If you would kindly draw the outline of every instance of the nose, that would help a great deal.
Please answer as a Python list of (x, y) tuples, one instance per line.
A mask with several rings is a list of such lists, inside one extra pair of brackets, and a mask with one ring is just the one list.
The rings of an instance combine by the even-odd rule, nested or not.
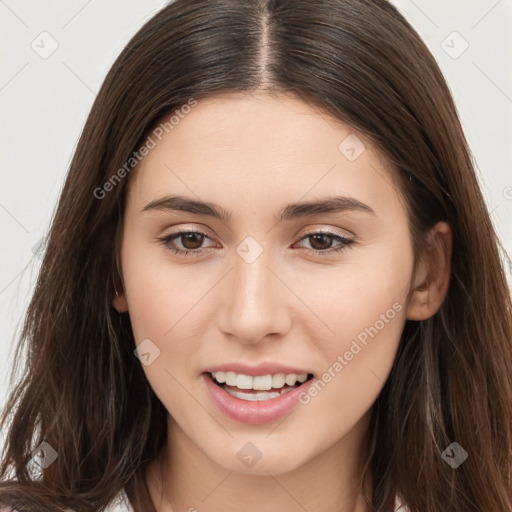
[(218, 317), (218, 327), (224, 335), (237, 339), (241, 343), (252, 345), (266, 339), (271, 335), (282, 336), (289, 330), (291, 325), (290, 302), (293, 294), (286, 285), (286, 280), (268, 255), (266, 250), (250, 263), (237, 254), (234, 258), (234, 267), (226, 277), (226, 282), (221, 287), (222, 297)]

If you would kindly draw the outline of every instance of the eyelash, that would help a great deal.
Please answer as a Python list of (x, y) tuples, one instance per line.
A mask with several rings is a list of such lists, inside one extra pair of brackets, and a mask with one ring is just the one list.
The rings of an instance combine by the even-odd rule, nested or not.
[[(298, 240), (299, 242), (315, 235), (323, 235), (331, 238), (340, 243), (339, 247), (322, 250), (306, 249), (307, 251), (316, 255), (324, 256), (339, 253), (350, 246), (356, 241), (330, 232), (316, 231), (314, 232), (308, 233)], [(201, 235), (207, 238), (212, 239), (203, 232), (191, 230), (181, 231), (155, 239), (168, 250), (183, 256), (187, 256), (193, 254), (199, 255), (202, 249), (192, 250), (181, 250), (168, 244), (184, 235), (191, 234)]]

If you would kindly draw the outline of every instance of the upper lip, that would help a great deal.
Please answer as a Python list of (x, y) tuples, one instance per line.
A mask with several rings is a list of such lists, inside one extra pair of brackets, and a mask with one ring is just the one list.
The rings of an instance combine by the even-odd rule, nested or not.
[(243, 374), (251, 376), (275, 375), (280, 373), (287, 374), (294, 374), (299, 375), (312, 373), (306, 370), (295, 367), (288, 366), (275, 362), (266, 362), (255, 365), (251, 365), (240, 362), (234, 362), (232, 363), (227, 363), (209, 367), (203, 371), (213, 373), (217, 371), (227, 372), (232, 371), (239, 374)]

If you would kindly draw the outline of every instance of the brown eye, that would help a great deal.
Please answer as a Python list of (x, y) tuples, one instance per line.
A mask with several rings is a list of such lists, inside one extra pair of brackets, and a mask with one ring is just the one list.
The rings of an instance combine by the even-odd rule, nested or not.
[(203, 251), (203, 244), (206, 239), (211, 239), (207, 235), (201, 232), (191, 231), (182, 231), (167, 235), (157, 239), (166, 249), (181, 255), (195, 254), (198, 255)]
[(317, 233), (319, 234), (308, 235), (310, 242), (311, 247), (315, 250), (325, 250), (329, 249), (332, 245), (333, 241), (333, 237), (322, 233), (323, 234)]
[[(340, 252), (355, 242), (356, 241), (330, 232), (315, 232), (304, 235), (300, 241), (308, 240), (311, 248), (305, 247), (306, 251), (322, 256)], [(333, 247), (333, 242), (337, 242), (339, 243)]]
[(186, 250), (195, 250), (200, 248), (203, 242), (205, 237), (203, 234), (195, 232), (188, 233), (182, 234), (178, 237), (181, 241), (183, 246)]
[[(183, 256), (192, 255), (198, 256), (205, 250), (213, 247), (202, 247), (206, 239), (211, 240), (209, 236), (202, 232), (190, 231), (180, 231), (157, 239), (166, 249)], [(340, 252), (356, 241), (330, 232), (316, 232), (307, 234), (298, 241), (309, 240), (311, 248), (304, 247), (308, 252), (322, 256)], [(337, 245), (332, 244), (337, 241)]]

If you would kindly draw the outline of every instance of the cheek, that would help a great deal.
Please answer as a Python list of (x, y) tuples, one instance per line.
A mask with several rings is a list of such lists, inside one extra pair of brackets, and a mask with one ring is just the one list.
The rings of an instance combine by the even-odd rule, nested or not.
[(171, 374), (174, 375), (175, 371), (171, 361), (187, 361), (187, 354), (195, 348), (174, 333), (184, 334), (182, 327), (192, 300), (189, 296), (193, 294), (193, 286), (187, 286), (176, 271), (171, 273), (171, 266), (164, 261), (160, 252), (145, 242), (136, 240), (129, 231), (125, 236), (121, 256), (124, 282), (130, 320), (136, 344), (145, 343), (152, 355), (150, 364), (143, 364), (142, 367), (155, 391), (173, 385)]
[[(403, 245), (398, 240), (353, 253), (337, 266), (316, 266), (310, 262), (306, 266), (281, 268), (286, 282), (293, 282), (294, 293), (302, 298), (307, 307), (292, 298), (289, 303), (297, 304), (295, 328), (304, 331), (308, 346), (304, 348), (317, 356), (315, 371), (322, 375), (318, 398), (311, 397), (312, 407), (333, 406), (333, 420), (346, 422), (365, 413), (381, 390), (393, 363), (405, 319), (405, 304), (412, 267), (412, 253), (403, 250)], [(152, 340), (161, 352), (155, 363), (143, 368), (155, 392), (170, 411), (187, 404), (181, 393), (169, 393), (170, 389), (179, 389), (177, 382), (185, 382), (195, 370), (192, 365), (201, 349), (200, 342), (208, 331), (218, 304), (215, 285), (226, 269), (200, 263), (180, 266), (171, 263), (163, 250), (157, 251), (140, 243), (134, 244), (127, 236), (122, 255), (122, 263), (131, 323), (137, 344), (146, 339)]]
[(181, 324), (187, 317), (192, 305), (198, 301), (201, 291), (204, 287), (203, 280), (198, 278), (199, 271), (194, 271), (193, 266), (188, 266), (181, 268), (171, 263), (170, 257), (166, 253), (164, 247), (155, 247), (154, 242), (149, 242), (145, 240), (138, 240), (129, 231), (125, 236), (122, 253), (122, 267), (130, 318), (135, 338), (139, 342), (145, 338), (153, 338), (161, 343), (167, 339), (171, 339), (175, 329), (180, 329)]
[(382, 247), (374, 254), (368, 254), (368, 262), (359, 261), (354, 265), (339, 271), (339, 286), (326, 282), (324, 298), (320, 293), (314, 308), (334, 333), (326, 337), (311, 336), (325, 365), (317, 379), (317, 383), (309, 389), (308, 395), (303, 397), (302, 403), (311, 409), (309, 413), (313, 418), (322, 415), (325, 410), (330, 410), (328, 422), (334, 432), (343, 426), (349, 429), (353, 420), (362, 416), (371, 406), (380, 393), (392, 367), (406, 318), (406, 303), (412, 269), (412, 252), (397, 252), (399, 248), (391, 245), (387, 248)]
[(375, 335), (375, 327), (383, 337), (399, 338), (403, 324), (408, 297), (413, 261), (412, 251), (400, 249), (400, 243), (395, 244), (377, 245), (369, 251), (360, 251), (349, 258), (337, 269), (325, 274), (316, 276), (315, 283), (316, 294), (308, 295), (308, 304), (330, 329), (327, 337), (320, 340), (322, 351), (330, 356), (341, 351), (349, 350), (352, 340), (359, 339), (364, 343), (370, 329)]
[[(296, 315), (298, 326), (307, 332), (307, 338), (330, 360), (350, 349), (353, 340), (358, 339), (363, 343), (378, 328), (380, 340), (384, 335), (395, 338), (399, 337), (402, 323), (397, 313), (398, 321), (387, 322), (397, 312), (392, 305), (398, 302), (404, 309), (412, 270), (412, 252), (404, 250), (404, 244), (396, 236), (394, 240), (350, 253), (336, 267), (316, 265), (310, 262), (298, 267), (280, 268), (287, 281), (293, 283), (294, 292), (303, 300), (308, 309), (297, 307), (304, 313)], [(143, 243), (137, 243), (127, 234), (122, 254), (122, 264), (131, 322), (137, 344), (147, 338), (154, 340), (162, 351), (171, 352), (176, 356), (189, 353), (196, 349), (201, 332), (206, 332), (215, 310), (215, 285), (225, 270), (202, 263), (178, 266), (172, 263), (163, 248), (158, 250)], [(384, 320), (385, 328), (380, 328)]]
[(168, 411), (187, 411), (190, 407), (190, 397), (183, 387), (193, 369), (189, 365), (197, 351), (200, 338), (197, 334), (198, 325), (194, 320), (200, 308), (191, 308), (200, 298), (201, 292), (197, 277), (192, 281), (183, 278), (184, 274), (171, 265), (162, 258), (156, 260), (155, 255), (158, 251), (149, 251), (139, 247), (143, 244), (129, 244), (131, 239), (127, 238), (122, 260), (125, 288), (131, 324), (136, 344), (146, 347), (145, 351), (151, 353), (149, 364), (145, 364), (141, 357), (142, 368), (154, 392)]

